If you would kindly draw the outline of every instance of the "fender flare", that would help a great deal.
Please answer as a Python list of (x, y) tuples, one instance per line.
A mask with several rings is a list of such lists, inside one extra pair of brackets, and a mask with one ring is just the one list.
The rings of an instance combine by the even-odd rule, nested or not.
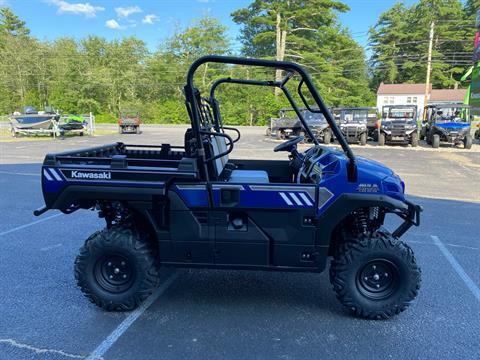
[[(335, 227), (353, 211), (358, 208), (373, 207), (382, 207), (392, 211), (398, 211), (407, 213), (409, 210), (409, 204), (405, 202), (386, 195), (378, 194), (363, 194), (347, 193), (339, 196), (316, 221), (317, 230), (315, 239), (317, 251), (319, 252), (319, 259), (327, 259), (332, 239), (332, 235)], [(318, 264), (324, 267), (326, 264)]]

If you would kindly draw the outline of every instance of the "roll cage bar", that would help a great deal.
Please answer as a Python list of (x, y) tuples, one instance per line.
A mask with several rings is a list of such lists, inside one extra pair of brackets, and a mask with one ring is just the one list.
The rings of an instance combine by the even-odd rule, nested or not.
[[(205, 151), (201, 135), (223, 136), (229, 140), (229, 149), (226, 153), (232, 152), (234, 140), (229, 136), (221, 132), (222, 122), (218, 102), (215, 97), (215, 91), (219, 85), (224, 83), (259, 86), (277, 87), (282, 90), (310, 138), (318, 145), (318, 143), (303, 116), (292, 95), (285, 85), (296, 74), (300, 75), (301, 79), (297, 88), (297, 92), (307, 110), (311, 112), (323, 114), (338, 141), (349, 160), (348, 173), (348, 181), (355, 181), (357, 174), (355, 157), (347, 142), (344, 138), (335, 121), (308, 74), (300, 65), (291, 62), (209, 55), (197, 59), (190, 67), (187, 74), (187, 83), (184, 89), (187, 109), (190, 116), (193, 130), (197, 145), (197, 155), (202, 162), (201, 171), (205, 180), (209, 181), (207, 166), (207, 162), (214, 160), (214, 158), (205, 159)], [(198, 68), (205, 63), (211, 63), (252, 66), (285, 70), (286, 75), (281, 81), (237, 79), (229, 77), (219, 79), (212, 84), (209, 100), (202, 99), (194, 84), (194, 76)], [(318, 108), (311, 108), (302, 91), (303, 84), (305, 84)], [(202, 124), (206, 118), (211, 120), (216, 132), (202, 130)], [(210, 115), (205, 113), (205, 106), (201, 100), (205, 101), (213, 108), (213, 120)]]

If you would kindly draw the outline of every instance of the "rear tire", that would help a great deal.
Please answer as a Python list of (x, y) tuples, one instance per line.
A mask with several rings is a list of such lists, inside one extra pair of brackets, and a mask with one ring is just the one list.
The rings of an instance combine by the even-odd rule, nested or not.
[(119, 134), (123, 134), (123, 128), (120, 126), (119, 125), (118, 132)]
[(330, 280), (340, 302), (358, 316), (369, 319), (386, 319), (405, 310), (417, 296), (421, 281), (421, 271), (416, 262), (413, 252), (409, 246), (403, 242), (394, 238), (388, 232), (378, 231), (370, 235), (363, 235), (356, 239), (350, 240), (342, 245), (335, 254), (330, 267)]
[(432, 148), (439, 148), (440, 142), (440, 136), (438, 134), (434, 134), (432, 137)]
[(470, 135), (466, 135), (468, 136), (465, 136), (464, 140), (463, 141), (465, 150), (466, 149), (471, 149), (473, 142), (473, 140), (471, 136)]
[(385, 134), (382, 132), (380, 132), (378, 136), (378, 145), (381, 146), (385, 146)]
[(271, 137), (271, 130), (272, 129), (268, 128), (266, 130), (266, 135), (267, 137)]
[(365, 132), (361, 134), (360, 139), (360, 145), (365, 146), (367, 143), (367, 133)]
[(77, 284), (87, 298), (98, 306), (108, 311), (117, 310), (132, 310), (148, 297), (159, 284), (159, 275), (155, 262), (154, 251), (148, 242), (141, 238), (140, 234), (134, 229), (118, 225), (111, 228), (96, 232), (87, 239), (75, 261), (75, 277)]
[(332, 137), (332, 133), (330, 129), (326, 129), (324, 132), (324, 134), (323, 143), (327, 145), (331, 143)]
[(411, 134), (411, 138), (410, 142), (412, 146), (413, 147), (417, 147), (419, 143), (418, 134), (416, 131)]

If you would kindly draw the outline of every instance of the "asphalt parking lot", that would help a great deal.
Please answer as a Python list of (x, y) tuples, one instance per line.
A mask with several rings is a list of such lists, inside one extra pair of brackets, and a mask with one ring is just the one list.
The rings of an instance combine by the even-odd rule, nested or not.
[[(326, 359), (330, 358), (381, 359), (480, 359), (480, 146), (477, 142), (471, 150), (444, 148), (436, 150), (423, 146), (415, 149), (405, 146), (379, 148), (372, 144), (365, 147), (353, 146), (356, 153), (382, 162), (395, 170), (404, 180), (411, 200), (424, 206), (422, 225), (409, 231), (404, 238), (412, 247), (422, 268), (422, 287), (418, 298), (407, 311), (387, 321), (368, 321), (352, 317), (337, 302), (326, 274), (311, 274), (202, 270), (163, 270), (164, 283), (142, 307), (132, 313), (107, 313), (87, 301), (76, 287), (73, 274), (73, 263), (79, 248), (91, 233), (103, 227), (102, 221), (91, 211), (80, 211), (68, 216), (52, 211), (36, 219), (31, 211), (43, 204), (39, 172), (45, 153), (120, 141), (127, 143), (182, 143), (184, 126), (145, 127), (141, 135), (111, 135), (54, 140), (0, 142), (0, 240), (2, 247), (0, 258), (0, 359)], [(283, 158), (285, 154), (272, 152), (276, 142), (264, 139), (264, 128), (244, 128), (234, 157)]]

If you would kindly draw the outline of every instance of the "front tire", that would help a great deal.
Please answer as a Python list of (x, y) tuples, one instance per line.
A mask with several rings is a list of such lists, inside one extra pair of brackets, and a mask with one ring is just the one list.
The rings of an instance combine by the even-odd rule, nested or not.
[(378, 145), (380, 146), (384, 146), (385, 144), (385, 134), (382, 132), (380, 132), (378, 136)]
[(471, 136), (470, 135), (466, 135), (468, 136), (465, 136), (464, 140), (463, 141), (465, 150), (466, 149), (471, 149), (473, 142), (473, 140)]
[(387, 319), (405, 310), (417, 296), (421, 280), (421, 271), (416, 262), (413, 252), (409, 246), (400, 240), (393, 238), (391, 234), (383, 231), (378, 231), (370, 235), (362, 235), (357, 239), (346, 241), (336, 252), (330, 268), (330, 280), (340, 302), (358, 316), (369, 319)]
[(135, 229), (118, 225), (111, 228), (96, 232), (87, 239), (75, 261), (75, 276), (77, 284), (87, 298), (98, 306), (109, 311), (118, 310), (125, 311), (132, 310), (148, 297), (159, 284), (159, 275), (155, 262), (154, 251), (150, 245)]
[(440, 142), (440, 136), (438, 134), (434, 134), (432, 137), (432, 148), (439, 148)]
[(332, 133), (330, 129), (328, 129), (324, 131), (324, 134), (323, 143), (327, 145), (331, 143), (332, 137)]
[(365, 146), (367, 143), (367, 133), (365, 132), (361, 134), (360, 139), (360, 144), (361, 146)]
[(413, 147), (417, 147), (419, 143), (418, 134), (416, 131), (411, 134), (411, 138), (410, 142), (412, 146)]

